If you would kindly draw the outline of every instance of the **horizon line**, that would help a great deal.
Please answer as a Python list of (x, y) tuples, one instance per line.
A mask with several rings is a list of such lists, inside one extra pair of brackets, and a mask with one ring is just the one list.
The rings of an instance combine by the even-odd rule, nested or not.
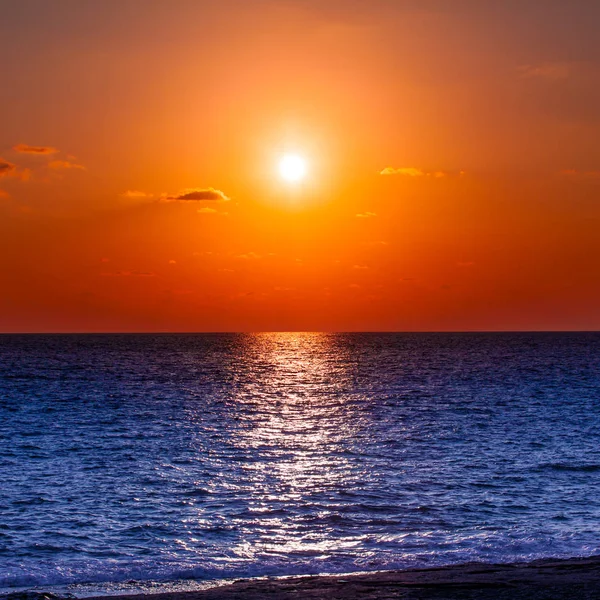
[(600, 333), (600, 330), (592, 329), (476, 329), (454, 330), (427, 330), (422, 330), (237, 330), (174, 331), (164, 330), (134, 331), (91, 331), (87, 330), (77, 331), (0, 331), (0, 336), (17, 335), (242, 335), (265, 334), (395, 334), (485, 334), (496, 333), (500, 334), (531, 333)]

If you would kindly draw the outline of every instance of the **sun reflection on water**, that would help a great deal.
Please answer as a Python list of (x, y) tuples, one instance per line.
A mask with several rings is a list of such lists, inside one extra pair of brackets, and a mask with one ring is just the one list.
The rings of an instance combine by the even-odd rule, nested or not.
[[(359, 544), (361, 536), (341, 538), (332, 534), (339, 506), (335, 502), (338, 492), (359, 485), (360, 474), (349, 459), (346, 442), (353, 434), (359, 420), (353, 417), (340, 391), (348, 377), (348, 366), (341, 356), (331, 350), (332, 338), (326, 334), (317, 333), (256, 334), (245, 340), (245, 360), (243, 380), (247, 382), (236, 394), (236, 403), (244, 415), (245, 422), (235, 443), (242, 452), (253, 457), (242, 466), (253, 492), (244, 520), (244, 526), (252, 530), (253, 544), (241, 542), (233, 549), (236, 554), (247, 557), (259, 554), (288, 556), (292, 554), (327, 558), (331, 551), (339, 551)], [(262, 530), (257, 544), (255, 526)], [(256, 521), (248, 520), (248, 515), (256, 515)]]

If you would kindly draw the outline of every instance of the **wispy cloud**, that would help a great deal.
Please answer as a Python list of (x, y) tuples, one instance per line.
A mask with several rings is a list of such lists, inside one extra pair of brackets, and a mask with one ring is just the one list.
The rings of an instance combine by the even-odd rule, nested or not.
[(54, 154), (59, 152), (59, 150), (53, 147), (49, 146), (34, 146), (22, 143), (14, 146), (13, 148), (16, 152), (28, 154), (39, 155), (47, 155)]
[(208, 207), (203, 207), (199, 209), (196, 211), (200, 214), (218, 214), (218, 212), (216, 209)]
[(393, 167), (387, 167), (380, 171), (380, 175), (388, 176), (393, 175), (397, 175), (411, 177), (422, 177), (443, 178), (453, 176), (457, 176), (461, 177), (465, 175), (465, 171), (452, 172), (454, 171), (432, 170), (426, 170), (415, 167), (401, 167), (397, 168)]
[(261, 257), (262, 256), (254, 252), (247, 252), (249, 253), (242, 254), (237, 256), (237, 258), (244, 260), (251, 260), (260, 259)]
[(101, 273), (101, 276), (110, 277), (154, 277), (157, 275), (153, 272), (147, 271), (117, 271), (115, 272), (105, 272)]
[(19, 169), (15, 164), (8, 161), (0, 157), (0, 178), (5, 177), (10, 177), (22, 180), (23, 181), (27, 181), (31, 175), (31, 171), (28, 169)]
[(120, 195), (122, 197), (132, 199), (140, 199), (152, 198), (153, 194), (138, 190), (128, 190)]
[(517, 69), (521, 76), (525, 78), (538, 79), (548, 81), (559, 81), (567, 79), (572, 74), (572, 64), (565, 61), (559, 61), (557, 62), (548, 62), (535, 65), (528, 64), (519, 66)]
[(423, 170), (413, 167), (402, 167), (398, 168), (390, 167), (386, 167), (379, 173), (382, 175), (403, 175), (407, 176), (416, 177), (422, 176), (425, 174)]
[(564, 176), (571, 179), (586, 180), (600, 180), (600, 170), (586, 170), (568, 169), (560, 171), (560, 175)]
[(377, 214), (373, 212), (367, 212), (369, 211), (362, 213), (355, 214), (357, 215), (354, 215), (358, 218), (364, 219), (373, 218), (377, 216)]
[(169, 201), (210, 201), (225, 202), (231, 200), (222, 191), (211, 187), (207, 188), (188, 188), (176, 194), (163, 197), (164, 200)]
[(16, 165), (7, 161), (4, 159), (0, 158), (0, 177), (9, 176), (14, 173), (16, 169)]
[(49, 169), (60, 170), (70, 169), (83, 170), (87, 170), (83, 165), (73, 162), (69, 160), (57, 160), (51, 161), (48, 165)]

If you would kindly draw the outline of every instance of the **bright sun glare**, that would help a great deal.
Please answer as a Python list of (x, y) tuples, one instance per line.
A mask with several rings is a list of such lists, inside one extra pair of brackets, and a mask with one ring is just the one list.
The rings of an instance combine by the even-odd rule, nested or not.
[(301, 156), (290, 154), (286, 154), (281, 159), (279, 163), (279, 171), (281, 176), (286, 180), (290, 182), (297, 182), (303, 179), (306, 173), (306, 162)]

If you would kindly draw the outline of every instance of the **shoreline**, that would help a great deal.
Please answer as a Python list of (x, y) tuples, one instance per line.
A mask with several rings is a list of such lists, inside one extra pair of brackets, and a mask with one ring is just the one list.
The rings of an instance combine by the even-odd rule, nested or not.
[[(111, 600), (235, 600), (333, 600), (337, 599), (350, 600), (387, 600), (391, 598), (445, 600), (483, 599), (488, 600), (539, 600), (600, 599), (600, 554), (586, 558), (554, 559), (541, 559), (526, 563), (471, 563), (438, 567), (340, 575), (315, 575), (260, 579), (244, 579), (198, 591), (191, 591), (111, 596)], [(95, 596), (85, 600), (106, 600), (105, 596)], [(16, 595), (10, 600), (19, 600)]]

